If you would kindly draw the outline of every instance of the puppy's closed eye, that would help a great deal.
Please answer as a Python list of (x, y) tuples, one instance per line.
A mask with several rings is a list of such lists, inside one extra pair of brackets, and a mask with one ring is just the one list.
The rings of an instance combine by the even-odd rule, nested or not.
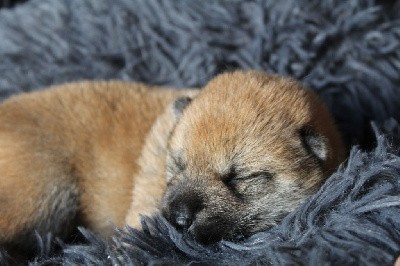
[(251, 181), (255, 179), (265, 179), (269, 180), (273, 178), (274, 176), (275, 175), (270, 172), (265, 170), (261, 171), (257, 171), (250, 174), (239, 176), (235, 172), (231, 172), (224, 178), (224, 182), (226, 186), (230, 187), (234, 187), (242, 182), (249, 181)]

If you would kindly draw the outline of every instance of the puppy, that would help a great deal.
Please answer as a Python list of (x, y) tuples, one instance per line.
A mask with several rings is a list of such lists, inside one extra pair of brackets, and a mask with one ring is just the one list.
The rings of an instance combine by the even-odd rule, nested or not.
[(186, 231), (199, 241), (206, 244), (221, 239), (236, 239), (273, 226), (306, 197), (315, 191), (344, 158), (344, 149), (339, 135), (327, 110), (313, 93), (292, 80), (259, 72), (229, 72), (216, 77), (202, 91), (161, 89), (137, 84), (118, 82), (84, 82), (57, 86), (47, 90), (16, 96), (0, 104), (0, 243), (22, 246), (30, 246), (34, 230), (42, 234), (49, 231), (60, 236), (67, 236), (76, 225), (83, 225), (106, 238), (112, 234), (114, 227), (121, 227), (125, 224), (140, 228), (139, 214), (150, 215), (159, 211), (175, 226)]

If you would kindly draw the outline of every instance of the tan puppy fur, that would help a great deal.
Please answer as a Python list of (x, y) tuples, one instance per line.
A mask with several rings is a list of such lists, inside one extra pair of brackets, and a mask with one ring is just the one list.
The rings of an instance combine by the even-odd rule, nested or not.
[(33, 230), (43, 233), (48, 231), (67, 236), (74, 225), (81, 224), (104, 236), (109, 236), (115, 226), (122, 227), (125, 223), (138, 228), (140, 213), (149, 215), (161, 210), (165, 217), (179, 228), (186, 230), (201, 242), (208, 243), (222, 238), (235, 239), (268, 228), (276, 223), (316, 189), (344, 158), (343, 144), (328, 112), (315, 95), (292, 80), (257, 72), (232, 72), (215, 77), (196, 97), (197, 91), (150, 88), (142, 85), (119, 82), (86, 82), (57, 86), (48, 90), (13, 97), (0, 106), (0, 243), (16, 243), (20, 240), (26, 243)]
[(163, 213), (171, 222), (192, 234), (197, 240), (206, 243), (222, 239), (236, 239), (273, 226), (292, 210), (305, 198), (316, 190), (330, 173), (344, 160), (344, 148), (340, 137), (328, 112), (314, 93), (303, 88), (292, 80), (257, 72), (236, 72), (221, 75), (210, 82), (183, 112), (172, 134), (168, 144), (167, 167), (168, 186), (163, 203)]
[[(29, 240), (33, 230), (43, 233), (50, 231), (62, 235), (67, 235), (74, 223), (81, 223), (100, 235), (109, 236), (115, 226), (122, 227), (131, 204), (132, 193), (139, 169), (138, 160), (147, 135), (154, 122), (174, 99), (182, 95), (193, 95), (197, 92), (189, 90), (177, 90), (150, 88), (142, 85), (120, 82), (83, 82), (58, 86), (42, 91), (16, 96), (3, 103), (0, 108), (0, 243), (17, 242), (30, 246)], [(165, 180), (161, 180), (146, 187), (146, 194), (137, 195), (139, 202), (146, 199), (148, 191), (159, 199), (165, 187)], [(174, 121), (172, 117), (166, 119)]]

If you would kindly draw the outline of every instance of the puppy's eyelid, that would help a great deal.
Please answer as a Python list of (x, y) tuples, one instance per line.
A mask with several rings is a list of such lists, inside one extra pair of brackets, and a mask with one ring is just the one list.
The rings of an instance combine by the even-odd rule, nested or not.
[(227, 187), (231, 189), (235, 189), (235, 188), (239, 183), (244, 181), (249, 180), (256, 178), (263, 178), (268, 180), (272, 179), (276, 176), (275, 175), (269, 171), (265, 170), (258, 171), (247, 174), (239, 175), (237, 171), (237, 167), (233, 166), (232, 166), (229, 171), (229, 172), (223, 175), (222, 176), (222, 180)]
[(268, 171), (257, 171), (259, 172), (254, 172), (247, 175), (239, 176), (235, 173), (234, 175), (227, 175), (231, 178), (228, 178), (224, 179), (224, 183), (229, 186), (235, 186), (239, 183), (243, 181), (250, 180), (256, 178), (263, 178), (269, 180), (273, 178), (274, 178), (275, 175), (272, 173)]
[(268, 171), (264, 170), (262, 171), (260, 171), (252, 173), (246, 177), (249, 178), (263, 177), (267, 179), (272, 179), (274, 176), (274, 174)]

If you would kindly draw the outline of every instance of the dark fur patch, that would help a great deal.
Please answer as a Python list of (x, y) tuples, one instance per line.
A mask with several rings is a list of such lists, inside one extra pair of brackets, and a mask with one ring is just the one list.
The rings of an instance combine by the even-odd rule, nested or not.
[(176, 99), (173, 104), (173, 111), (175, 119), (176, 120), (180, 119), (179, 118), (182, 114), (185, 108), (189, 105), (192, 100), (190, 97), (181, 97), (177, 99)]

